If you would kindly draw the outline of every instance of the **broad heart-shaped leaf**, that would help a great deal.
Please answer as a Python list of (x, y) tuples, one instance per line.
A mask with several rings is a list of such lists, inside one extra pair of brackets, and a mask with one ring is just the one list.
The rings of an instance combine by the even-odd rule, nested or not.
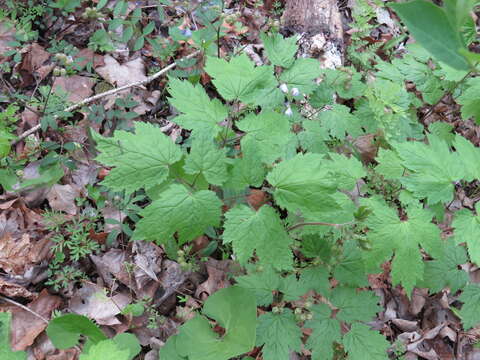
[(406, 25), (409, 31), (413, 36), (436, 60), (441, 61), (454, 68), (461, 70), (469, 70), (469, 65), (465, 57), (461, 55), (459, 51), (465, 48), (460, 36), (459, 29), (450, 22), (445, 10), (425, 0), (415, 0), (405, 3), (401, 3), (389, 4), (395, 11)]
[(95, 344), (108, 339), (105, 335), (91, 320), (84, 316), (75, 314), (67, 314), (55, 318), (50, 321), (46, 331), (48, 336), (56, 348), (61, 349), (68, 349), (78, 344), (80, 335), (88, 336), (89, 340)]
[(319, 115), (319, 119), (321, 123), (329, 132), (331, 136), (343, 140), (347, 134), (355, 137), (361, 135), (363, 132), (361, 125), (360, 119), (354, 115), (350, 113), (350, 109), (344, 105), (334, 104), (330, 110), (322, 111)]
[(278, 215), (273, 208), (267, 205), (262, 206), (257, 212), (244, 205), (239, 205), (231, 209), (225, 214), (226, 219), (224, 227), (223, 239), (225, 243), (232, 243), (234, 253), (241, 264), (246, 264), (255, 251), (262, 264), (271, 265), (280, 270), (286, 269), (290, 269), (292, 265), (292, 255), (290, 247), (292, 240), (288, 235)]
[(285, 156), (285, 149), (294, 135), (290, 131), (290, 125), (287, 117), (281, 114), (271, 111), (262, 111), (259, 115), (249, 114), (243, 119), (237, 122), (236, 125), (240, 130), (246, 132), (241, 141), (242, 150), (245, 152), (256, 152), (263, 162), (269, 165), (277, 159)]
[(217, 124), (224, 120), (228, 114), (228, 109), (217, 99), (210, 99), (201, 85), (194, 86), (187, 80), (183, 81), (173, 78), (169, 78), (169, 92), (171, 96), (168, 101), (183, 114), (173, 117), (173, 121), (182, 127), (189, 130), (200, 130), (212, 132), (212, 138), (222, 128)]
[(113, 340), (109, 339), (110, 340), (104, 340), (90, 346), (87, 353), (82, 353), (79, 358), (79, 360), (96, 360), (100, 359), (109, 360), (130, 360), (130, 353), (128, 349), (121, 349)]
[(177, 350), (176, 343), (178, 335), (174, 335), (169, 337), (164, 346), (160, 348), (159, 355), (160, 359), (177, 360), (189, 360), (185, 357), (180, 355), (178, 351)]
[(480, 99), (478, 98), (478, 94), (480, 90), (480, 78), (477, 77), (468, 79), (464, 90), (460, 96), (456, 100), (458, 104), (462, 105), (461, 109), (462, 119), (466, 121), (467, 120), (472, 117), (478, 125), (480, 122)]
[(221, 202), (213, 191), (205, 190), (195, 192), (191, 192), (182, 185), (177, 184), (173, 184), (160, 194), (159, 198), (153, 202), (139, 213), (143, 218), (138, 222), (132, 238), (139, 240), (152, 240), (160, 243), (164, 243), (177, 231), (180, 245), (201, 235), (210, 226), (218, 226), (220, 222), (221, 210)]
[(119, 191), (124, 190), (130, 193), (141, 188), (148, 188), (158, 184), (165, 180), (168, 176), (169, 172), (169, 166), (182, 159), (182, 153), (179, 147), (157, 127), (148, 123), (136, 122), (135, 130), (135, 134), (124, 131), (115, 131), (114, 136), (109, 138), (103, 137), (93, 132), (93, 135), (100, 153), (95, 159), (104, 165), (114, 167), (102, 183), (114, 190)]
[(221, 338), (213, 331), (207, 318), (198, 315), (181, 326), (176, 341), (177, 352), (190, 360), (228, 360), (251, 350), (255, 346), (256, 328), (256, 305), (254, 295), (249, 291), (237, 286), (233, 286), (219, 290), (208, 298), (203, 307), (203, 314), (217, 321), (225, 330), (225, 335)]
[(452, 224), (454, 228), (454, 236), (457, 243), (467, 243), (468, 251), (471, 261), (480, 266), (480, 238), (479, 240), (480, 232), (480, 203), (477, 202), (475, 206), (477, 215), (472, 214), (472, 212), (466, 209), (462, 209), (456, 212)]
[(344, 347), (348, 355), (348, 359), (355, 360), (388, 360), (387, 350), (390, 346), (389, 342), (378, 331), (372, 330), (366, 325), (358, 323), (353, 323), (349, 332), (344, 335), (343, 341)]
[(460, 301), (464, 303), (459, 313), (460, 316), (463, 322), (463, 327), (467, 330), (475, 326), (480, 323), (480, 286), (477, 284), (469, 284), (464, 288), (462, 293), (459, 298)]
[(211, 134), (204, 132), (200, 132), (193, 136), (192, 147), (189, 154), (186, 158), (184, 169), (185, 169), (186, 173), (195, 175), (202, 174), (209, 183), (215, 185), (222, 185), (227, 179), (227, 161), (225, 149), (219, 149), (214, 143)]
[(141, 347), (138, 340), (136, 336), (130, 333), (122, 333), (115, 336), (112, 340), (117, 346), (120, 350), (128, 350), (129, 354), (128, 356), (128, 360), (132, 360), (135, 356), (139, 354), (141, 350)]
[(460, 265), (467, 263), (468, 260), (465, 249), (463, 246), (456, 245), (453, 240), (448, 240), (442, 245), (443, 251), (443, 255), (436, 259), (426, 262), (425, 267), (425, 278), (420, 287), (425, 287), (429, 289), (430, 293), (436, 293), (449, 286), (451, 293), (456, 293), (459, 289), (463, 288), (469, 279), (467, 272), (459, 269)]
[(434, 136), (429, 136), (429, 145), (418, 142), (409, 142), (394, 144), (394, 147), (403, 161), (403, 166), (412, 171), (408, 176), (402, 177), (401, 181), (406, 187), (410, 191), (414, 194), (416, 198), (427, 198), (428, 204), (432, 205), (439, 202), (446, 203), (452, 200), (454, 187), (453, 183), (463, 178), (465, 172), (462, 162), (458, 160), (457, 156), (449, 151), (448, 145), (443, 141)]
[(315, 90), (317, 86), (314, 80), (320, 76), (320, 65), (319, 61), (315, 59), (300, 58), (295, 61), (294, 65), (280, 74), (280, 81), (286, 84), (289, 89), (296, 88), (303, 94), (310, 94)]
[(277, 82), (273, 74), (273, 66), (265, 66), (255, 67), (253, 63), (246, 54), (242, 54), (232, 58), (229, 62), (225, 60), (214, 57), (207, 57), (205, 71), (214, 79), (213, 83), (222, 97), (226, 100), (239, 100), (247, 104), (259, 105), (266, 100), (262, 97), (269, 95), (271, 96), (276, 89), (281, 94), (277, 88)]
[(0, 359), (11, 360), (27, 360), (27, 353), (23, 351), (17, 351), (15, 352), (11, 350), (10, 341), (11, 314), (10, 312), (0, 312)]
[(305, 346), (312, 351), (312, 360), (330, 360), (333, 356), (333, 343), (335, 342), (339, 343), (341, 340), (341, 331), (340, 322), (336, 319), (331, 317), (332, 310), (325, 304), (322, 303), (312, 306), (311, 312), (314, 318), (305, 323), (305, 328), (310, 328), (314, 331), (309, 337)]
[(317, 154), (298, 154), (294, 158), (284, 161), (277, 165), (267, 176), (268, 182), (275, 188), (274, 197), (278, 205), (292, 213), (296, 213), (300, 211), (304, 217), (312, 218), (316, 218), (320, 221), (333, 211), (341, 209), (333, 195), (336, 189), (334, 178), (330, 175), (330, 169), (321, 155)]
[(440, 231), (431, 221), (432, 215), (423, 209), (415, 208), (408, 210), (408, 221), (400, 220), (394, 209), (388, 207), (385, 203), (374, 200), (367, 200), (366, 205), (374, 211), (368, 218), (366, 222), (369, 229), (368, 236), (372, 244), (372, 250), (365, 253), (367, 264), (376, 267), (382, 262), (390, 259), (391, 255), (395, 254), (392, 264), (392, 279), (394, 286), (401, 283), (409, 295), (416, 283), (424, 278), (424, 265), (419, 247), (420, 245), (431, 255), (435, 258), (441, 256)]
[(269, 35), (262, 33), (260, 37), (264, 45), (265, 51), (269, 60), (272, 64), (280, 66), (285, 68), (289, 68), (293, 64), (295, 60), (295, 55), (298, 49), (297, 41), (295, 37), (284, 38), (278, 33)]
[(290, 360), (290, 351), (300, 351), (302, 343), (301, 339), (302, 335), (301, 330), (297, 324), (293, 313), (290, 309), (284, 308), (283, 313), (277, 314), (270, 312), (265, 313), (259, 317), (258, 321), (256, 345), (261, 347), (263, 344), (262, 352), (264, 360)]

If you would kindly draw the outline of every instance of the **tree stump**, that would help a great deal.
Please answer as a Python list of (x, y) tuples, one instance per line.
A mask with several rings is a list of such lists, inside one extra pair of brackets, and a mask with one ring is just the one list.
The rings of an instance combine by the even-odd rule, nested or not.
[(343, 59), (344, 48), (343, 37), (343, 30), (341, 16), (337, 4), (335, 0), (287, 0), (282, 20), (283, 26), (282, 33), (287, 34), (295, 33), (301, 35), (299, 53), (299, 57), (309, 57), (319, 59), (325, 68), (333, 68), (343, 65)]

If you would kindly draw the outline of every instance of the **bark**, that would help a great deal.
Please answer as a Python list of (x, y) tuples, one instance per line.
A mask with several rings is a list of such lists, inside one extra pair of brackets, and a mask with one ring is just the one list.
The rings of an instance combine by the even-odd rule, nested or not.
[(322, 63), (322, 67), (334, 68), (342, 65), (343, 61), (343, 31), (341, 17), (337, 4), (335, 0), (287, 0), (283, 17), (283, 33), (296, 33), (301, 35), (299, 57), (311, 57), (319, 59)]

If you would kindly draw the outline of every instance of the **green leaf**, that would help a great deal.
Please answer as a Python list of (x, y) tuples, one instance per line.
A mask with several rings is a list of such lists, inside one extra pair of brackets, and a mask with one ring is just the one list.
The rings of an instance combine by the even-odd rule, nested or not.
[(186, 158), (184, 169), (185, 169), (186, 173), (195, 175), (202, 174), (210, 184), (221, 185), (227, 180), (227, 161), (225, 149), (219, 149), (214, 143), (211, 134), (202, 132), (193, 136), (192, 147), (189, 154)]
[(182, 185), (173, 184), (160, 194), (159, 198), (153, 202), (139, 213), (143, 218), (137, 224), (133, 237), (138, 240), (153, 240), (163, 244), (177, 231), (180, 245), (187, 242), (203, 234), (206, 229), (210, 226), (219, 226), (221, 213), (221, 202), (214, 192), (206, 190), (191, 192)]
[(104, 340), (90, 346), (87, 353), (82, 353), (79, 358), (79, 360), (96, 360), (100, 359), (111, 360), (130, 360), (131, 358), (129, 357), (130, 353), (128, 349), (121, 349), (114, 341), (110, 340)]
[(0, 159), (2, 159), (7, 156), (10, 152), (10, 142), (13, 138), (9, 133), (5, 131), (0, 128)]
[(378, 333), (378, 331), (371, 330), (368, 326), (358, 323), (354, 323), (351, 327), (350, 331), (344, 336), (343, 343), (350, 359), (359, 360), (388, 360), (387, 349), (391, 346), (384, 336)]
[(463, 164), (464, 168), (462, 172), (464, 180), (470, 182), (476, 179), (480, 179), (480, 164), (478, 160), (480, 156), (480, 149), (472, 144), (473, 143), (462, 136), (458, 135), (455, 136), (454, 145), (456, 152), (458, 156), (457, 161)]
[(296, 42), (296, 37), (284, 38), (278, 33), (269, 36), (269, 35), (262, 33), (260, 37), (264, 45), (264, 48), (268, 58), (272, 64), (280, 66), (285, 68), (289, 68), (293, 64), (295, 60), (295, 55), (298, 49)]
[(114, 190), (119, 191), (125, 190), (130, 193), (142, 188), (148, 188), (158, 184), (167, 179), (169, 172), (169, 166), (182, 159), (182, 153), (179, 147), (157, 127), (148, 123), (136, 122), (135, 130), (135, 134), (124, 131), (115, 131), (114, 136), (109, 138), (103, 137), (93, 132), (94, 139), (97, 143), (97, 149), (101, 152), (95, 159), (105, 165), (114, 167), (102, 183)]
[(27, 360), (27, 353), (24, 351), (17, 351), (15, 352), (11, 350), (10, 343), (11, 312), (0, 312), (0, 358), (7, 360)]
[(56, 183), (64, 176), (64, 171), (59, 161), (55, 161), (54, 163), (46, 166), (40, 166), (39, 171), (40, 175), (36, 177), (29, 179), (24, 180), (21, 184), (19, 189), (23, 189), (33, 187), (51, 186)]
[(468, 261), (465, 249), (461, 246), (455, 245), (453, 241), (448, 240), (442, 245), (443, 249), (443, 255), (436, 259), (426, 262), (425, 267), (425, 278), (421, 286), (429, 288), (430, 293), (437, 293), (446, 287), (450, 288), (452, 295), (465, 286), (469, 279), (468, 274), (464, 271), (459, 269), (459, 265), (465, 264)]
[(289, 89), (297, 88), (301, 94), (310, 94), (315, 90), (317, 86), (314, 80), (320, 76), (320, 65), (319, 61), (315, 59), (305, 58), (300, 58), (294, 61), (296, 62), (288, 69), (284, 70), (280, 76), (280, 81), (286, 84)]
[(122, 333), (115, 336), (112, 340), (117, 346), (121, 350), (128, 350), (129, 354), (128, 356), (128, 360), (132, 360), (135, 356), (139, 354), (141, 350), (141, 347), (138, 340), (136, 336), (130, 333)]
[(198, 315), (181, 326), (176, 341), (177, 352), (182, 356), (187, 357), (191, 360), (228, 360), (251, 350), (255, 346), (256, 328), (256, 304), (253, 294), (249, 291), (237, 286), (233, 286), (217, 291), (206, 300), (202, 311), (204, 315), (217, 321), (225, 330), (225, 335), (220, 338), (212, 329), (206, 317)]
[(328, 156), (331, 160), (328, 164), (332, 173), (336, 180), (337, 184), (337, 188), (347, 190), (352, 190), (358, 180), (367, 175), (367, 174), (360, 161), (353, 156), (349, 157), (340, 154), (334, 153), (329, 153)]
[(267, 306), (271, 304), (273, 300), (273, 292), (279, 289), (281, 278), (279, 274), (270, 266), (266, 266), (263, 271), (260, 271), (243, 276), (237, 277), (235, 278), (237, 285), (250, 291), (255, 294), (258, 306)]
[(331, 317), (332, 310), (325, 304), (319, 303), (321, 304), (314, 305), (311, 310), (313, 317), (313, 319), (306, 322), (305, 327), (314, 330), (307, 340), (306, 347), (312, 350), (312, 359), (317, 360), (321, 360), (332, 359), (333, 355), (333, 342), (341, 342), (341, 331), (340, 322), (336, 319)]
[(175, 117), (171, 120), (184, 128), (190, 130), (203, 130), (211, 133), (213, 138), (222, 128), (217, 124), (224, 120), (228, 115), (228, 109), (217, 99), (211, 100), (201, 85), (194, 86), (188, 81), (183, 81), (173, 78), (169, 78), (169, 92), (171, 96), (168, 101), (182, 114)]
[(67, 349), (77, 345), (79, 341), (80, 335), (88, 336), (89, 340), (95, 344), (108, 339), (105, 335), (91, 320), (84, 316), (73, 314), (67, 314), (55, 318), (50, 321), (46, 331), (48, 336), (56, 348), (61, 349)]
[(457, 243), (467, 243), (468, 251), (471, 261), (479, 265), (480, 263), (480, 243), (477, 238), (480, 234), (480, 203), (477, 202), (475, 206), (477, 215), (472, 214), (472, 212), (466, 209), (462, 209), (456, 212), (452, 224), (454, 228), (454, 236)]
[(431, 123), (428, 127), (429, 132), (433, 134), (439, 138), (440, 139), (444, 141), (450, 146), (452, 145), (453, 141), (455, 138), (455, 136), (452, 131), (453, 131), (453, 126), (450, 124), (445, 122), (437, 121), (438, 122)]
[(132, 51), (137, 51), (143, 48), (145, 41), (145, 37), (142, 35), (136, 39), (136, 40), (133, 46)]
[(467, 330), (477, 325), (480, 321), (480, 286), (477, 284), (468, 284), (464, 289), (458, 300), (464, 303), (462, 307), (459, 312), (459, 314), (463, 322), (463, 327)]
[(339, 210), (340, 207), (333, 196), (335, 192), (335, 181), (330, 173), (330, 169), (324, 165), (326, 162), (321, 155), (315, 154), (298, 154), (294, 158), (284, 161), (277, 165), (267, 176), (267, 180), (275, 189), (273, 194), (277, 204), (292, 213), (296, 213), (300, 211), (305, 217), (316, 218), (320, 221), (334, 210)]
[(178, 335), (174, 335), (169, 337), (164, 346), (160, 348), (159, 354), (159, 358), (161, 359), (174, 360), (187, 360), (187, 358), (182, 356), (181, 356), (177, 350), (176, 343)]
[(294, 135), (290, 131), (290, 125), (287, 117), (272, 111), (263, 111), (259, 114), (250, 114), (240, 121), (235, 124), (241, 131), (246, 132), (241, 141), (242, 151), (251, 153), (255, 151), (264, 163), (269, 164), (273, 163), (278, 158), (284, 157), (285, 152), (285, 148)]
[(290, 309), (284, 308), (282, 313), (276, 314), (268, 312), (260, 316), (258, 320), (257, 335), (256, 346), (263, 346), (262, 352), (264, 360), (290, 360), (290, 351), (300, 351), (302, 343), (302, 334), (301, 330), (296, 323), (295, 317), (293, 313)]
[(330, 110), (322, 111), (319, 115), (319, 119), (324, 127), (328, 130), (331, 136), (343, 140), (347, 134), (355, 137), (361, 135), (363, 132), (360, 121), (356, 116), (350, 113), (350, 110), (347, 106), (338, 104), (334, 104)]
[(242, 54), (234, 57), (228, 63), (226, 60), (215, 57), (207, 57), (205, 70), (213, 79), (213, 83), (222, 97), (226, 100), (239, 100), (247, 104), (259, 105), (264, 101), (263, 97), (275, 90), (277, 82), (273, 74), (273, 66), (265, 66), (255, 67), (253, 63), (246, 54)]
[(313, 290), (319, 294), (326, 296), (329, 291), (330, 287), (330, 283), (329, 279), (330, 275), (328, 271), (325, 267), (317, 266), (302, 269), (300, 277), (300, 282), (304, 284), (303, 286), (306, 290), (306, 291)]
[(241, 158), (234, 159), (233, 166), (230, 172), (228, 181), (225, 185), (225, 188), (231, 188), (236, 190), (240, 190), (251, 186), (256, 187), (260, 187), (264, 180), (266, 173), (265, 167), (262, 165), (261, 156), (255, 149), (254, 142), (251, 142), (253, 146), (242, 149), (243, 153)]
[(434, 257), (441, 256), (440, 245), (440, 229), (430, 222), (432, 215), (423, 209), (415, 208), (408, 210), (408, 220), (404, 221), (399, 219), (394, 209), (387, 207), (385, 203), (373, 200), (366, 202), (373, 212), (366, 221), (369, 231), (367, 235), (372, 244), (372, 250), (365, 254), (367, 263), (376, 267), (382, 262), (390, 259), (391, 255), (395, 254), (392, 264), (392, 281), (394, 285), (401, 283), (409, 294), (417, 283), (424, 278), (424, 265), (420, 251), (419, 245)]
[(458, 29), (451, 23), (445, 10), (425, 0), (415, 0), (405, 3), (401, 3), (389, 4), (388, 6), (394, 9), (403, 22), (406, 24), (409, 31), (414, 37), (434, 58), (460, 70), (468, 70), (469, 66), (468, 62), (458, 51), (465, 48), (460, 36)]
[(330, 296), (330, 300), (333, 305), (339, 309), (339, 311), (336, 316), (336, 319), (350, 323), (357, 321), (367, 322), (372, 320), (381, 309), (378, 304), (379, 300), (377, 296), (372, 291), (358, 291), (354, 288), (346, 287), (337, 287), (332, 290), (332, 295)]
[(267, 205), (262, 206), (257, 212), (244, 205), (239, 205), (234, 208), (229, 210), (225, 215), (226, 219), (224, 227), (225, 229), (223, 235), (224, 243), (231, 243), (235, 254), (239, 262), (244, 265), (248, 261), (255, 251), (262, 264), (271, 265), (278, 269), (289, 269), (292, 265), (292, 254), (290, 248), (293, 240), (288, 236), (278, 215), (273, 208)]
[(347, 68), (331, 69), (323, 69), (322, 72), (325, 76), (324, 80), (320, 85), (327, 86), (336, 92), (342, 99), (351, 99), (359, 97), (363, 95), (367, 87), (364, 81), (362, 81), (362, 74), (356, 71), (355, 67), (345, 67)]
[(299, 140), (300, 144), (304, 150), (315, 153), (323, 154), (328, 152), (328, 148), (325, 142), (331, 139), (326, 128), (322, 126), (320, 121), (305, 120), (302, 124), (304, 130), (297, 135)]
[(335, 266), (333, 274), (334, 278), (343, 284), (361, 287), (368, 285), (364, 262), (359, 248), (353, 240), (344, 243), (342, 256), (338, 260), (337, 264)]
[(379, 164), (375, 167), (375, 171), (382, 175), (387, 179), (397, 179), (401, 178), (405, 170), (405, 169), (402, 165), (402, 161), (398, 155), (393, 151), (380, 148), (376, 160)]
[(472, 78), (467, 81), (464, 91), (461, 94), (456, 100), (458, 104), (462, 105), (461, 109), (462, 119), (466, 121), (470, 118), (473, 118), (478, 125), (480, 122), (480, 99), (478, 98), (478, 94), (480, 90), (480, 78)]
[(419, 142), (406, 142), (393, 145), (399, 155), (403, 160), (403, 166), (413, 172), (407, 176), (402, 178), (401, 181), (406, 187), (410, 191), (418, 198), (427, 198), (427, 202), (432, 205), (438, 202), (448, 203), (453, 199), (454, 182), (460, 180), (463, 176), (464, 171), (462, 163), (450, 152), (447, 144), (434, 136), (429, 136), (429, 145)]

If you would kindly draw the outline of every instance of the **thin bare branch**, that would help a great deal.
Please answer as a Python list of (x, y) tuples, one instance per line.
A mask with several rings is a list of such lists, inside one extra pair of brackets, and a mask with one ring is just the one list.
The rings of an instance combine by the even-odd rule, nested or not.
[[(177, 66), (178, 61), (170, 64), (156, 73), (150, 76), (143, 80), (138, 81), (116, 88), (104, 92), (85, 99), (63, 110), (63, 112), (70, 112), (95, 101), (110, 95), (112, 95), (130, 88), (143, 85), (151, 82), (159, 77), (163, 75), (170, 70)], [(27, 137), (32, 134), (36, 132), (41, 128), (41, 124), (39, 124), (21, 134), (20, 136), (11, 143), (11, 145), (14, 145)], [(184, 57), (180, 61), (192, 58), (199, 54), (199, 51), (195, 51), (195, 52)], [(59, 118), (55, 115), (55, 119)]]
[(0, 295), (0, 300), (4, 301), (11, 304), (21, 308), (26, 311), (37, 317), (43, 321), (48, 324), (49, 322), (49, 320), (32, 310), (26, 306), (8, 298), (4, 296)]

